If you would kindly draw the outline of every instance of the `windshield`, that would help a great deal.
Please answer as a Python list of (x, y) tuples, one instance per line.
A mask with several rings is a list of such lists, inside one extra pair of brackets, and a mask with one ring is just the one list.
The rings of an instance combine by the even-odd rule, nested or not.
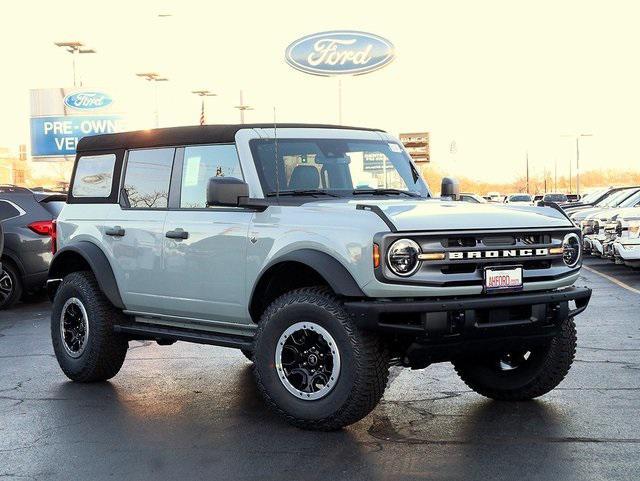
[(530, 202), (532, 198), (528, 195), (523, 195), (525, 194), (521, 195), (513, 195), (509, 197), (509, 201), (512, 202)]
[(545, 194), (543, 198), (544, 201), (553, 202), (566, 202), (568, 197), (564, 194)]
[(600, 189), (585, 195), (579, 200), (583, 203), (589, 203), (596, 199), (606, 192), (606, 189)]
[(599, 207), (609, 207), (616, 206), (622, 201), (628, 197), (635, 190), (629, 189), (625, 189), (620, 191), (613, 193), (597, 204), (595, 204)]
[(620, 203), (618, 207), (633, 207), (640, 202), (640, 189)]
[(275, 161), (276, 157), (276, 146), (273, 138), (265, 140), (252, 140), (250, 145), (265, 196), (273, 195), (276, 191), (276, 177), (278, 181), (279, 193), (302, 193), (331, 193), (336, 195), (373, 194), (393, 194), (406, 193), (413, 196), (430, 197), (427, 185), (411, 162), (409, 156), (399, 144), (392, 142), (361, 140), (331, 139), (277, 139), (277, 166)]

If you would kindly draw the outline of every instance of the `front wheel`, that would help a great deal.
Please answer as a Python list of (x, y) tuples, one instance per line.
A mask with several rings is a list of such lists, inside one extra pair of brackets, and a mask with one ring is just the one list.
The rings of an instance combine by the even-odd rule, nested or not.
[(353, 324), (338, 299), (325, 288), (303, 288), (285, 294), (272, 303), (263, 314), (255, 339), (253, 352), (254, 370), (259, 390), (269, 405), (290, 423), (301, 428), (327, 431), (339, 429), (360, 420), (373, 410), (383, 395), (388, 376), (388, 356), (377, 335), (362, 331)]
[(476, 392), (486, 397), (498, 400), (515, 401), (529, 400), (544, 395), (561, 383), (571, 367), (576, 352), (576, 331), (573, 317), (562, 321), (559, 333), (546, 345), (512, 350), (507, 352), (491, 353), (480, 356), (470, 356), (453, 362), (456, 371), (465, 384)]

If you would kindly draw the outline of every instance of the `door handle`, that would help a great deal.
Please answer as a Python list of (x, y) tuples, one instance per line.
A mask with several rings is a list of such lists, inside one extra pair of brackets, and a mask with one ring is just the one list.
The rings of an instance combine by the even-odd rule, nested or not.
[(172, 239), (176, 239), (181, 240), (188, 239), (189, 235), (189, 233), (188, 232), (181, 229), (177, 229), (170, 231), (166, 232), (166, 237)]
[(108, 228), (105, 232), (106, 235), (111, 236), (121, 237), (125, 235), (125, 231), (122, 227), (118, 226), (114, 226), (116, 227)]

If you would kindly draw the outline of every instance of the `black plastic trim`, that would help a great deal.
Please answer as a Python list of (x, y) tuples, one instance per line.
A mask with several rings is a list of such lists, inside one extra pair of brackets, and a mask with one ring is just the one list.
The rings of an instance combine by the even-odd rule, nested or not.
[(387, 225), (392, 233), (396, 233), (398, 232), (396, 227), (382, 209), (377, 205), (361, 204), (356, 205), (356, 210), (365, 210), (373, 212)]
[[(90, 267), (98, 282), (99, 287), (108, 299), (115, 307), (125, 309), (112, 268), (107, 257), (99, 247), (91, 242), (87, 241), (80, 241), (64, 247), (57, 252), (52, 260), (48, 275), (49, 280), (61, 279), (67, 273), (65, 269), (66, 260), (68, 260), (69, 256), (78, 255), (83, 258)], [(49, 290), (50, 299), (54, 295), (58, 285), (53, 284)]]
[(364, 293), (348, 270), (338, 261), (328, 254), (312, 249), (300, 249), (289, 253), (272, 261), (260, 274), (254, 286), (254, 290), (251, 295), (250, 306), (252, 304), (255, 293), (255, 286), (258, 286), (263, 275), (269, 271), (272, 267), (285, 262), (297, 262), (305, 265), (315, 270), (326, 281), (336, 294), (347, 297), (365, 297)]

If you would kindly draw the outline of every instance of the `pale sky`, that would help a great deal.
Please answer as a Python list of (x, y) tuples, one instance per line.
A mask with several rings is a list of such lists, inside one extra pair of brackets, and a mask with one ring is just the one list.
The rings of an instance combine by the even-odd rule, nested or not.
[[(72, 86), (71, 56), (53, 45), (54, 41), (81, 40), (99, 53), (80, 57), (79, 71), (84, 85), (111, 92), (127, 109), (131, 129), (151, 127), (153, 106), (150, 86), (134, 76), (135, 72), (155, 70), (171, 79), (159, 89), (161, 126), (197, 124), (199, 117), (199, 100), (189, 91), (204, 87), (219, 94), (208, 101), (208, 123), (236, 123), (240, 117), (235, 109), (241, 87), (254, 111), (247, 112), (247, 122), (272, 122), (275, 105), (278, 121), (336, 123), (338, 119), (338, 80), (307, 75), (290, 68), (283, 59), (287, 44), (310, 33), (338, 29), (361, 30), (388, 38), (396, 47), (396, 59), (389, 66), (367, 75), (343, 78), (343, 124), (382, 128), (392, 133), (430, 131), (432, 160), (446, 173), (461, 174), (480, 180), (508, 181), (523, 173), (525, 153), (528, 149), (533, 173), (559, 165), (559, 174), (567, 174), (569, 159), (575, 159), (575, 141), (560, 135), (582, 132), (594, 135), (581, 141), (581, 170), (614, 167), (640, 169), (640, 152), (637, 141), (640, 113), (640, 27), (640, 2), (634, 1), (365, 1), (248, 1), (232, 2), (119, 0), (110, 2), (86, 0), (66, 3), (43, 1), (4, 2), (0, 55), (3, 67), (1, 95), (0, 145), (16, 150), (18, 143), (28, 143), (29, 88)], [(456, 154), (449, 152), (452, 140), (458, 145)], [(172, 18), (158, 18), (158, 13), (172, 13)]]

